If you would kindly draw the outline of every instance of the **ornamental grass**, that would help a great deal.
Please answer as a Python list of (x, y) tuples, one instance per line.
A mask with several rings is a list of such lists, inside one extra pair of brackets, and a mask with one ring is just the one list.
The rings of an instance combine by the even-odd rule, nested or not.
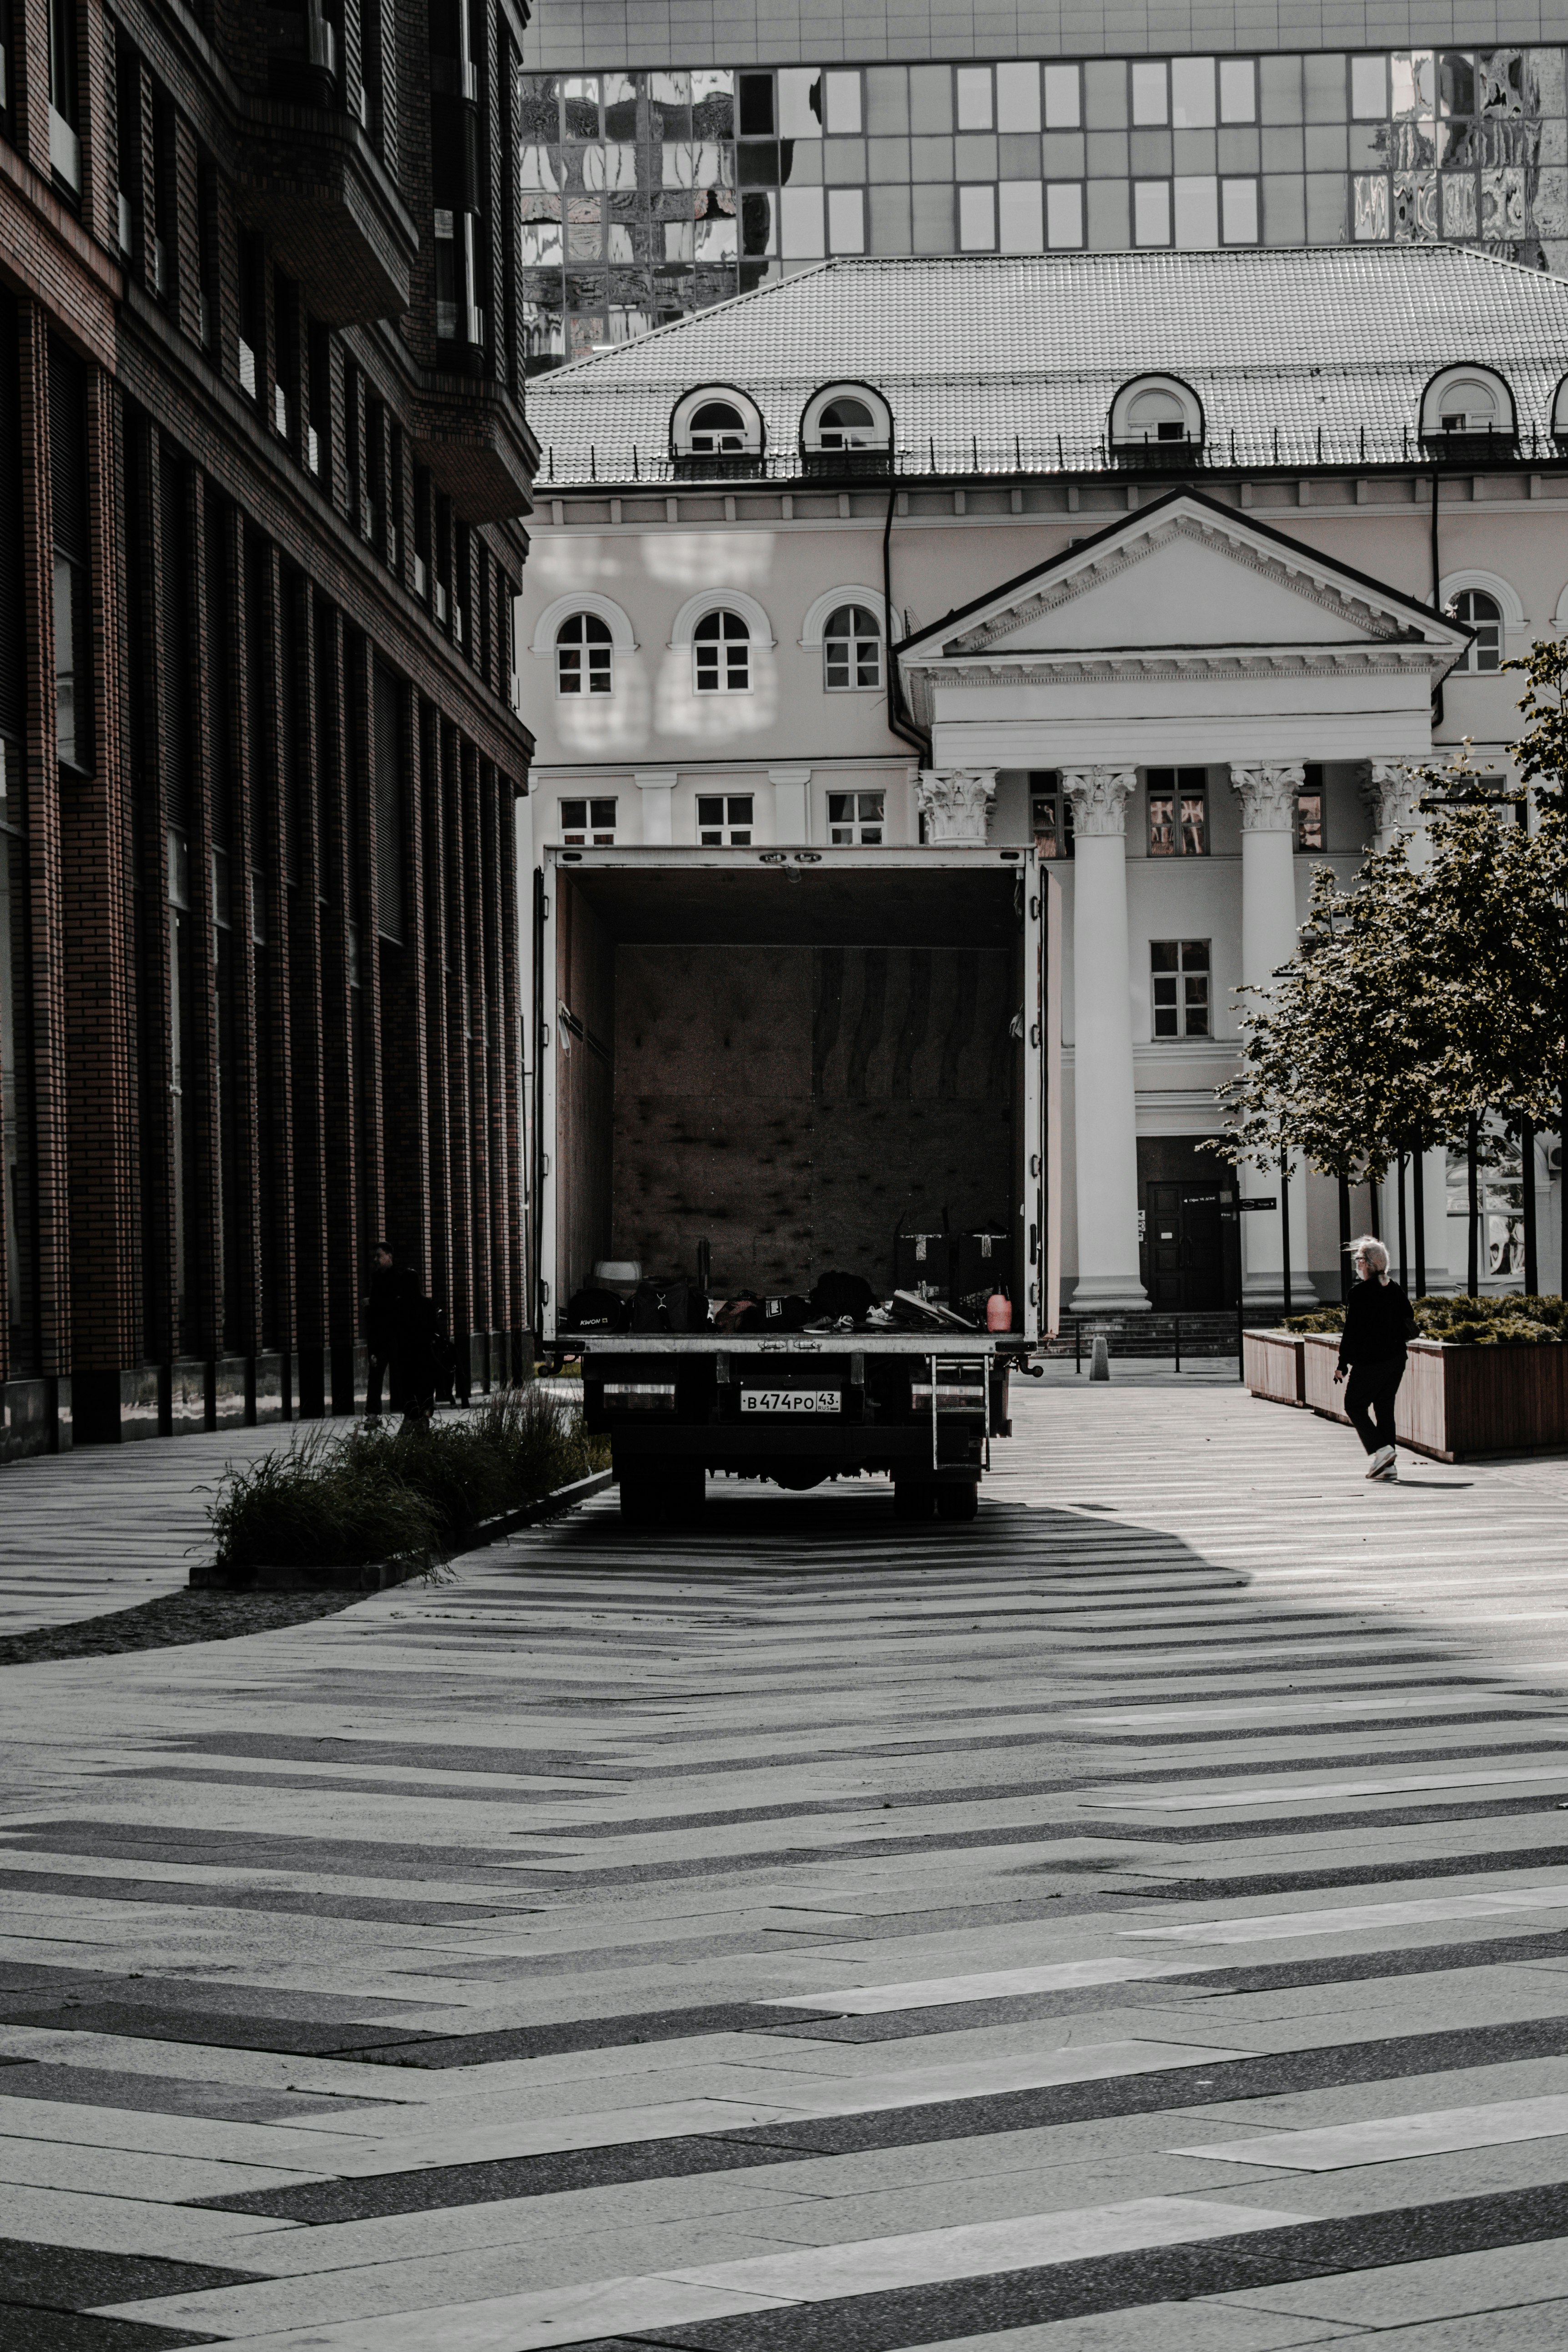
[(430, 1571), (471, 1539), (479, 1528), (606, 1465), (605, 1442), (587, 1437), (580, 1413), (531, 1382), (499, 1390), (462, 1417), (395, 1429), (362, 1423), (342, 1436), (320, 1428), (304, 1432), (255, 1463), (230, 1465), (207, 1512), (217, 1564), (224, 1567), (361, 1567), (383, 1561)]

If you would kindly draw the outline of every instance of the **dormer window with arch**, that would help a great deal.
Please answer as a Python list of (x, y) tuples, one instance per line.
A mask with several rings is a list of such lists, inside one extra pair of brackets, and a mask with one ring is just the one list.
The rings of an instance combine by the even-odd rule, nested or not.
[(1195, 393), (1180, 379), (1167, 375), (1152, 375), (1135, 379), (1121, 387), (1112, 404), (1109, 423), (1110, 440), (1113, 455), (1121, 462), (1145, 465), (1181, 464), (1205, 442), (1204, 411)]
[(868, 385), (850, 383), (824, 386), (807, 404), (802, 417), (801, 444), (807, 472), (885, 471), (892, 448), (892, 419), (887, 404), (879, 393)]
[(1478, 365), (1461, 364), (1446, 369), (1431, 380), (1423, 396), (1420, 436), (1428, 447), (1469, 458), (1488, 449), (1511, 449), (1518, 435), (1512, 395), (1504, 379), (1490, 370)]
[(761, 412), (748, 395), (732, 387), (703, 386), (687, 394), (677, 405), (671, 419), (671, 448), (678, 474), (730, 476), (760, 472), (765, 436)]
[(1553, 438), (1561, 444), (1568, 441), (1568, 375), (1558, 383), (1553, 402), (1551, 428)]

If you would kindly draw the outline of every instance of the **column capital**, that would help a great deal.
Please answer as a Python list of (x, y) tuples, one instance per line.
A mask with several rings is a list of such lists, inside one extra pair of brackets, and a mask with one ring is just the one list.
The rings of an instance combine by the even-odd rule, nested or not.
[(1100, 765), (1079, 769), (1062, 769), (1061, 784), (1072, 802), (1075, 837), (1079, 838), (1124, 835), (1126, 805), (1137, 784), (1137, 769)]
[(1232, 788), (1241, 801), (1243, 833), (1295, 833), (1296, 800), (1306, 781), (1303, 762), (1276, 762), (1253, 765), (1232, 765), (1230, 772)]
[(1372, 816), (1374, 828), (1379, 835), (1399, 830), (1414, 830), (1418, 823), (1415, 802), (1418, 782), (1405, 763), (1371, 758), (1362, 763), (1357, 793)]
[(924, 821), (929, 843), (980, 842), (985, 840), (987, 814), (995, 790), (996, 769), (932, 769), (915, 772), (916, 805)]

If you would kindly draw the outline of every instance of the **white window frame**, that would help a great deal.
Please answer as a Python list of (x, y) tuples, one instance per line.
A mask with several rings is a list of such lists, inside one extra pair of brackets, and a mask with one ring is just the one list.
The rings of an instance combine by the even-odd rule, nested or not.
[[(1474, 567), (1462, 569), (1446, 576), (1439, 583), (1438, 599), (1441, 610), (1448, 614), (1460, 595), (1479, 593), (1488, 596), (1498, 607), (1498, 662), (1483, 670), (1477, 658), (1478, 645), (1469, 644), (1448, 675), (1460, 677), (1492, 676), (1509, 656), (1510, 633), (1524, 634), (1530, 626), (1521, 598), (1511, 583), (1500, 576)], [(1466, 627), (1477, 625), (1472, 622), (1465, 621)]]
[(1180, 437), (1191, 446), (1202, 446), (1205, 435), (1204, 411), (1198, 395), (1184, 381), (1171, 374), (1151, 373), (1133, 378), (1120, 387), (1112, 403), (1109, 421), (1110, 438), (1114, 447), (1180, 446), (1177, 436), (1162, 433), (1152, 436), (1131, 423), (1131, 412), (1140, 396), (1152, 391), (1169, 394), (1181, 409), (1184, 434)]
[[(849, 786), (840, 793), (829, 793), (827, 799), (827, 826), (829, 845), (884, 845), (886, 841), (886, 786), (862, 787)], [(832, 812), (835, 800), (853, 803), (853, 814), (835, 820)], [(876, 802), (876, 814), (868, 811), (862, 803)]]
[[(732, 603), (714, 601), (693, 626), (691, 643), (693, 692), (705, 695), (750, 693), (754, 689), (750, 625), (746, 616)], [(723, 627), (727, 618), (740, 622), (742, 634), (738, 635)], [(709, 621), (718, 621), (719, 630), (701, 633)], [(706, 665), (714, 672), (710, 681), (705, 681), (701, 673)], [(742, 649), (738, 662), (730, 651), (731, 647)]]
[[(712, 793), (700, 793), (697, 797), (697, 833), (699, 846), (752, 846), (755, 839), (755, 793), (750, 791), (743, 793), (717, 792)], [(702, 815), (704, 803), (718, 802), (722, 814), (717, 824)], [(747, 813), (744, 817), (736, 816), (736, 808), (742, 803)]]
[[(765, 446), (765, 428), (760, 409), (749, 394), (728, 383), (708, 383), (692, 388), (676, 404), (670, 421), (670, 446), (675, 456), (759, 455)], [(704, 434), (704, 446), (699, 449), (694, 439), (693, 419), (709, 402), (731, 405), (742, 421), (738, 436), (727, 436), (719, 451), (710, 447)]]
[[(566, 846), (615, 846), (618, 825), (618, 796), (586, 793), (561, 794), (556, 804), (557, 830), (560, 840)], [(574, 824), (569, 828), (565, 814), (568, 807), (582, 805), (584, 819), (580, 826)], [(595, 820), (595, 807), (601, 811), (607, 806), (612, 814), (608, 825)]]
[[(821, 386), (807, 403), (802, 415), (800, 438), (803, 449), (809, 454), (829, 453), (840, 449), (889, 450), (892, 445), (893, 433), (891, 413), (885, 399), (873, 386), (858, 382), (842, 379)], [(836, 436), (853, 435), (856, 438), (824, 441), (824, 413), (840, 398), (856, 400), (868, 410), (873, 423), (866, 429), (851, 426), (826, 428)]]
[[(822, 625), (824, 692), (881, 693), (884, 685), (885, 632), (882, 614), (876, 604), (863, 602), (853, 594), (834, 606)], [(837, 613), (858, 609), (869, 614), (876, 633), (870, 639), (860, 635), (833, 637), (828, 635), (829, 625)], [(830, 675), (832, 658), (829, 648), (834, 646), (851, 647), (847, 668), (852, 674), (841, 681), (835, 681)], [(874, 645), (876, 677), (868, 684), (858, 677), (861, 666), (859, 647), (868, 645)]]
[[(1433, 375), (1423, 394), (1420, 415), (1420, 428), (1423, 437), (1440, 443), (1450, 435), (1484, 436), (1489, 428), (1500, 446), (1511, 440), (1517, 434), (1517, 415), (1512, 392), (1506, 379), (1497, 370), (1478, 362), (1457, 362)], [(1445, 410), (1463, 385), (1473, 381), (1492, 395), (1493, 412), (1487, 420), (1472, 422), (1467, 409), (1463, 425), (1451, 426), (1445, 423)]]
[[(555, 685), (558, 698), (577, 701), (611, 698), (615, 688), (615, 646), (613, 635), (601, 616), (581, 606), (560, 622), (555, 634)], [(564, 633), (574, 622), (584, 625), (584, 633), (574, 642), (564, 640)], [(607, 636), (595, 640), (587, 637), (585, 625), (596, 621)], [(569, 673), (568, 657), (575, 655), (577, 666), (574, 673)], [(568, 674), (574, 675), (575, 682), (569, 686), (565, 683)], [(603, 675), (604, 684), (595, 683), (597, 677)]]
[[(1150, 992), (1151, 1039), (1165, 1045), (1191, 1040), (1212, 1041), (1214, 1035), (1213, 940), (1181, 939), (1150, 940)], [(1188, 982), (1201, 978), (1203, 1028), (1194, 1030), (1189, 1021), (1190, 1011), (1201, 1001), (1192, 996)], [(1173, 969), (1157, 970), (1153, 961), (1156, 949), (1175, 949), (1176, 961)], [(1186, 955), (1188, 950), (1202, 949), (1204, 962), (1188, 967)], [(1169, 1013), (1177, 1025), (1163, 1031), (1159, 1024), (1162, 1012)], [(1159, 992), (1163, 985), (1171, 990), (1170, 1003), (1163, 1004)]]

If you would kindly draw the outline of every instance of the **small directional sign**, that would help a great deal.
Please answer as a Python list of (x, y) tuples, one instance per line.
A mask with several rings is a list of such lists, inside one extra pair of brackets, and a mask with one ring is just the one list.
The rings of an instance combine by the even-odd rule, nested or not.
[(1277, 1211), (1279, 1203), (1276, 1196), (1239, 1197), (1235, 1204), (1242, 1212)]

